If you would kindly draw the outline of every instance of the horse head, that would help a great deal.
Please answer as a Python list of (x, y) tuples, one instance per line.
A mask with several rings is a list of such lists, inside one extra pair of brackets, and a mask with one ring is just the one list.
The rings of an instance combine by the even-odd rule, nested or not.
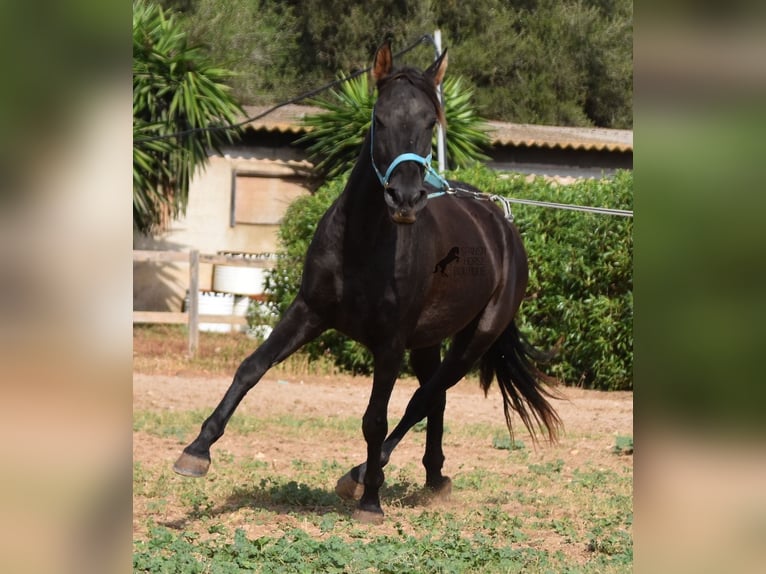
[(372, 165), (383, 188), (384, 197), (391, 219), (396, 223), (410, 224), (415, 222), (418, 212), (425, 206), (428, 196), (425, 181), (439, 183), (443, 181), (430, 166), (433, 130), (437, 122), (444, 122), (444, 117), (436, 89), (442, 80), (447, 66), (446, 49), (435, 62), (424, 71), (408, 68), (394, 69), (390, 44), (386, 41), (376, 52), (372, 69), (372, 75), (378, 89), (378, 98), (373, 110), (370, 132)]

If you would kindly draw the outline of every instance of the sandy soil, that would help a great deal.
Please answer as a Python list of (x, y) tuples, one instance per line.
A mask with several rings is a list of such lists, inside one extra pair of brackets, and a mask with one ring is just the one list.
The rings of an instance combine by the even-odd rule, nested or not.
[[(559, 445), (553, 447), (543, 444), (538, 447), (541, 451), (556, 449), (558, 457), (586, 458), (597, 465), (625, 464), (625, 457), (615, 457), (611, 452), (617, 435), (633, 436), (633, 395), (629, 392), (602, 392), (562, 387), (559, 392), (564, 399), (551, 401), (564, 423), (565, 432)], [(248, 394), (239, 406), (238, 412), (259, 416), (286, 414), (296, 415), (358, 417), (360, 421), (368, 400), (370, 383), (368, 378), (343, 376), (322, 376), (270, 378), (266, 377)], [(216, 406), (231, 382), (229, 378), (204, 378), (135, 374), (133, 389), (134, 410), (178, 410), (201, 409), (207, 413)], [(293, 444), (271, 437), (225, 435), (215, 446), (237, 454), (246, 454), (249, 449), (253, 456), (287, 460), (333, 458), (363, 461), (364, 443), (360, 430), (358, 445), (329, 445), (316, 436), (305, 436)], [(504, 422), (501, 395), (494, 385), (486, 398), (476, 382), (470, 379), (462, 381), (448, 392), (445, 423), (486, 423), (502, 426)], [(138, 433), (134, 436), (134, 459), (154, 462), (165, 457), (170, 465), (179, 452), (178, 440), (162, 439)], [(416, 381), (404, 379), (396, 384), (389, 408), (389, 418), (401, 416), (411, 395), (417, 387)], [(445, 436), (445, 473), (449, 473), (450, 463), (465, 463), (480, 455), (473, 444), (449, 444)], [(403, 459), (412, 455), (417, 461), (423, 455), (419, 450), (408, 452), (416, 446), (404, 439), (394, 456)], [(530, 435), (519, 421), (515, 420), (516, 437), (531, 446)]]

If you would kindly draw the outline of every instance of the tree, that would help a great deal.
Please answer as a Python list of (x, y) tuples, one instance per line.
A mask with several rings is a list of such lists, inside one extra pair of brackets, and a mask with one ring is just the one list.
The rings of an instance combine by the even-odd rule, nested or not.
[(446, 0), (437, 4), (437, 19), (447, 38), (457, 42), (451, 52), (451, 70), (469, 78), (477, 93), (477, 105), (486, 117), (525, 123), (623, 128), (632, 127), (632, 0), (604, 0), (599, 3), (585, 0), (514, 0), (510, 2), (482, 0), (465, 10), (457, 3)]
[[(451, 75), (463, 77), (467, 85), (475, 90), (475, 105), (484, 117), (515, 122), (624, 128), (632, 127), (632, 0), (477, 0), (470, 2), (454, 0), (426, 1), (383, 0), (365, 3), (347, 0), (162, 0), (185, 12), (182, 22), (197, 41), (203, 41), (214, 57), (240, 73), (233, 81), (235, 93), (243, 102), (263, 104), (285, 100), (347, 73), (368, 67), (377, 46), (390, 35), (397, 51), (438, 28), (442, 30), (444, 46), (449, 47)], [(423, 45), (395, 62), (424, 68), (433, 59), (433, 46)]]
[(272, 0), (196, 0), (191, 7), (185, 8), (179, 22), (189, 34), (191, 40), (202, 45), (210, 58), (224, 66), (238, 72), (230, 81), (233, 93), (240, 101), (252, 104), (266, 104), (290, 98), (313, 87), (311, 79), (304, 77), (300, 70), (301, 45), (299, 35), (298, 18), (294, 15), (292, 7), (286, 3)]
[(231, 73), (213, 66), (198, 47), (189, 44), (186, 33), (181, 30), (176, 19), (158, 6), (142, 0), (133, 0), (133, 229), (149, 232), (162, 228), (173, 218), (184, 212), (188, 198), (189, 182), (196, 169), (204, 166), (211, 148), (219, 151), (222, 144), (233, 141), (237, 134), (231, 129), (219, 129), (232, 124), (242, 111), (223, 82)]
[[(366, 68), (371, 62), (376, 48), (390, 35), (397, 50), (403, 48), (421, 36), (434, 30), (433, 10), (429, 1), (380, 0), (362, 3), (355, 0), (288, 0), (298, 18), (302, 56), (302, 74), (319, 78)], [(424, 69), (433, 59), (433, 50), (423, 50), (407, 55), (407, 63)], [(397, 61), (397, 65), (405, 62)]]

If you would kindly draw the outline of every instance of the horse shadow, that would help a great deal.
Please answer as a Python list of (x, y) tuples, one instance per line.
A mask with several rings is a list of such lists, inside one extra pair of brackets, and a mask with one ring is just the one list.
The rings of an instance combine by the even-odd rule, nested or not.
[[(187, 511), (185, 516), (173, 520), (157, 521), (161, 525), (174, 530), (184, 530), (189, 524), (204, 518), (217, 518), (231, 514), (243, 509), (252, 509), (263, 510), (282, 515), (313, 516), (321, 517), (330, 514), (351, 516), (357, 501), (341, 499), (335, 492), (334, 487), (319, 487), (296, 481), (282, 482), (277, 483), (269, 479), (262, 479), (258, 485), (237, 486), (220, 504), (196, 505)], [(392, 484), (383, 484), (380, 494), (394, 507), (413, 508), (429, 505), (434, 495), (421, 484), (408, 481), (403, 481)]]

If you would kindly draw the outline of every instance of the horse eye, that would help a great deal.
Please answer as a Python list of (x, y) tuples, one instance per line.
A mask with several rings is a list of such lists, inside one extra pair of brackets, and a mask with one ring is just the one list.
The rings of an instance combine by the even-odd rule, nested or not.
[(430, 121), (428, 127), (430, 128), (428, 129), (433, 129), (436, 124), (436, 119), (434, 119)]
[(386, 126), (384, 124), (380, 119), (377, 115), (375, 116), (374, 117), (375, 127), (380, 128), (382, 128)]

